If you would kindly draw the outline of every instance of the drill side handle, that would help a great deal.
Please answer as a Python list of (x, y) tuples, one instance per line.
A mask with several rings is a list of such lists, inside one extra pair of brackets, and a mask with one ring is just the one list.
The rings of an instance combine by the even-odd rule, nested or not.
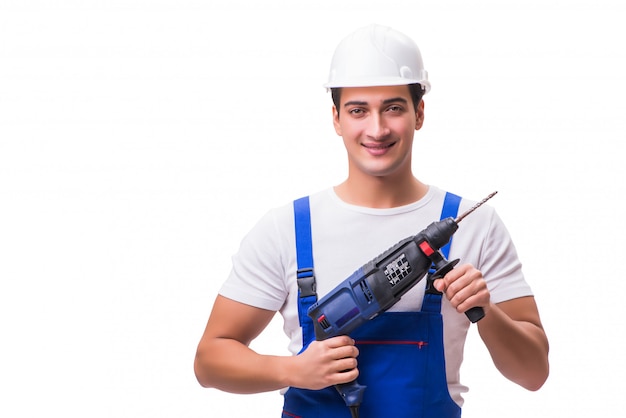
[[(435, 290), (432, 284), (434, 280), (442, 278), (450, 271), (454, 268), (454, 266), (459, 262), (459, 258), (448, 262), (439, 252), (436, 252), (438, 260), (436, 264), (437, 270), (433, 273), (429, 275), (428, 280), (428, 287), (430, 291), (434, 291), (439, 292)], [(485, 316), (484, 308), (480, 307), (473, 307), (468, 310), (465, 313), (467, 317), (472, 323), (476, 323)], [(435, 257), (431, 257), (431, 259)]]
[(477, 322), (485, 316), (484, 308), (480, 307), (473, 307), (466, 311), (465, 313), (467, 317), (472, 323), (476, 323)]

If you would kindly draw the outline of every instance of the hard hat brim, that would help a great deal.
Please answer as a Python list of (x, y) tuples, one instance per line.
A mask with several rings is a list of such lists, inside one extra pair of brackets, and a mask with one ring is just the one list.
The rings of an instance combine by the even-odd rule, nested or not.
[(428, 80), (410, 79), (399, 77), (390, 77), (374, 79), (368, 77), (361, 80), (357, 78), (352, 78), (348, 80), (335, 80), (323, 84), (323, 87), (328, 89), (332, 88), (355, 87), (364, 87), (387, 86), (405, 85), (414, 84), (420, 84), (426, 94), (430, 89), (430, 84)]

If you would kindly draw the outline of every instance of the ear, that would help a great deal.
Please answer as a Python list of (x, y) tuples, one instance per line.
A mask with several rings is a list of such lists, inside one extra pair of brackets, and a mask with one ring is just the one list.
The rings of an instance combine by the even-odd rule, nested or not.
[(424, 102), (422, 99), (418, 105), (416, 112), (416, 121), (415, 130), (419, 130), (422, 126), (424, 121)]
[(333, 123), (335, 131), (336, 131), (337, 135), (342, 136), (342, 131), (341, 126), (339, 120), (339, 113), (336, 107), (334, 106), (332, 107), (333, 119)]

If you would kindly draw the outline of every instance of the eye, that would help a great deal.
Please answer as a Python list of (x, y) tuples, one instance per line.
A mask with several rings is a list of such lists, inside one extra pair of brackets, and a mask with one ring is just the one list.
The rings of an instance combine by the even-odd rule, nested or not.
[(354, 116), (360, 116), (364, 114), (365, 113), (364, 109), (360, 108), (353, 108), (349, 110), (348, 113)]
[(395, 113), (399, 113), (403, 111), (404, 109), (402, 106), (398, 105), (392, 105), (387, 108), (388, 113), (389, 112)]

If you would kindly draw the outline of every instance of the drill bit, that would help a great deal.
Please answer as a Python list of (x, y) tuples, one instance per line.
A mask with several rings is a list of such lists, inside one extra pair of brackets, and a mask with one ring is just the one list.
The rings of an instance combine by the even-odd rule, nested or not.
[(481, 201), (476, 204), (465, 212), (456, 218), (455, 221), (457, 224), (462, 220), (468, 215), (474, 211), (494, 196), (499, 192), (495, 191), (494, 191)]

